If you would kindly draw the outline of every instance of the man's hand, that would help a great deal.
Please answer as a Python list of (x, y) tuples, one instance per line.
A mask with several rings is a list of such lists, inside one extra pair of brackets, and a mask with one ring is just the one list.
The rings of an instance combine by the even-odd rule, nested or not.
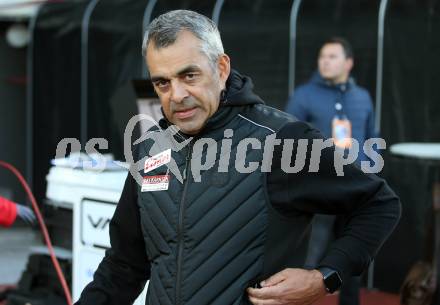
[(249, 296), (249, 300), (255, 305), (307, 305), (312, 304), (326, 294), (323, 278), (322, 274), (317, 270), (293, 269), (288, 268), (282, 271), (261, 282), (262, 288), (257, 289), (253, 288), (248, 288), (247, 291)]
[(21, 218), (24, 222), (30, 225), (32, 225), (35, 223), (36, 219), (35, 215), (32, 210), (28, 207), (23, 205), (17, 204), (17, 216)]

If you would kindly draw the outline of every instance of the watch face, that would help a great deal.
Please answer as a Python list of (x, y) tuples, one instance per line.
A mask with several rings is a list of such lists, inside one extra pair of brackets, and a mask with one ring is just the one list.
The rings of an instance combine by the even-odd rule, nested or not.
[(324, 277), (324, 281), (326, 288), (328, 292), (332, 293), (339, 289), (342, 284), (342, 281), (339, 275), (336, 271), (332, 270), (330, 273), (325, 276)]

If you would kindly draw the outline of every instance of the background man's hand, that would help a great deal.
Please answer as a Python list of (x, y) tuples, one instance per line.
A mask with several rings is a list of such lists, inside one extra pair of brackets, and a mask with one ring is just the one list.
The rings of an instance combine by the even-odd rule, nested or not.
[(36, 222), (36, 218), (35, 215), (32, 210), (28, 207), (23, 205), (17, 204), (17, 216), (21, 218), (25, 223), (32, 225)]
[(248, 288), (247, 290), (250, 302), (255, 305), (307, 305), (312, 304), (326, 294), (326, 290), (324, 284), (322, 274), (317, 270), (293, 269), (288, 268), (282, 271), (261, 282), (262, 289)]

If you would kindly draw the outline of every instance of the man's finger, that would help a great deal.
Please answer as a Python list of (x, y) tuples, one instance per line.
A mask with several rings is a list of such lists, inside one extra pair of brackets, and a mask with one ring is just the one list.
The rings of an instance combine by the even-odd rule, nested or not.
[(250, 296), (261, 299), (268, 299), (277, 298), (280, 294), (281, 292), (278, 286), (271, 286), (269, 287), (265, 287), (257, 289), (258, 288), (248, 288), (247, 291)]
[(26, 215), (26, 217), (27, 221), (31, 224), (35, 223), (36, 218), (35, 217), (33, 214), (30, 214)]
[(285, 280), (286, 278), (285, 274), (282, 272), (278, 272), (267, 279), (261, 282), (260, 285), (263, 287), (273, 286)]
[(281, 305), (281, 303), (273, 299), (261, 299), (253, 297), (249, 297), (249, 301), (250, 300), (252, 304), (257, 305)]

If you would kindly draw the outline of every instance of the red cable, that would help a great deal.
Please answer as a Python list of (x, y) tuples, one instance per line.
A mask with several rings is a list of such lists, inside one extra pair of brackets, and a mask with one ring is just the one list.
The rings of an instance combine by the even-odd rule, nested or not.
[(72, 299), (69, 288), (66, 281), (54, 252), (52, 244), (43, 218), (34, 196), (27, 183), (23, 177), (20, 173), (15, 167), (8, 163), (0, 160), (0, 166), (4, 167), (8, 169), (15, 174), (15, 175), (19, 180), (27, 194), (31, 202), (36, 215), (48, 249), (53, 264), (56, 270), (59, 279), (63, 288), (66, 300), (68, 305), (72, 305)]

